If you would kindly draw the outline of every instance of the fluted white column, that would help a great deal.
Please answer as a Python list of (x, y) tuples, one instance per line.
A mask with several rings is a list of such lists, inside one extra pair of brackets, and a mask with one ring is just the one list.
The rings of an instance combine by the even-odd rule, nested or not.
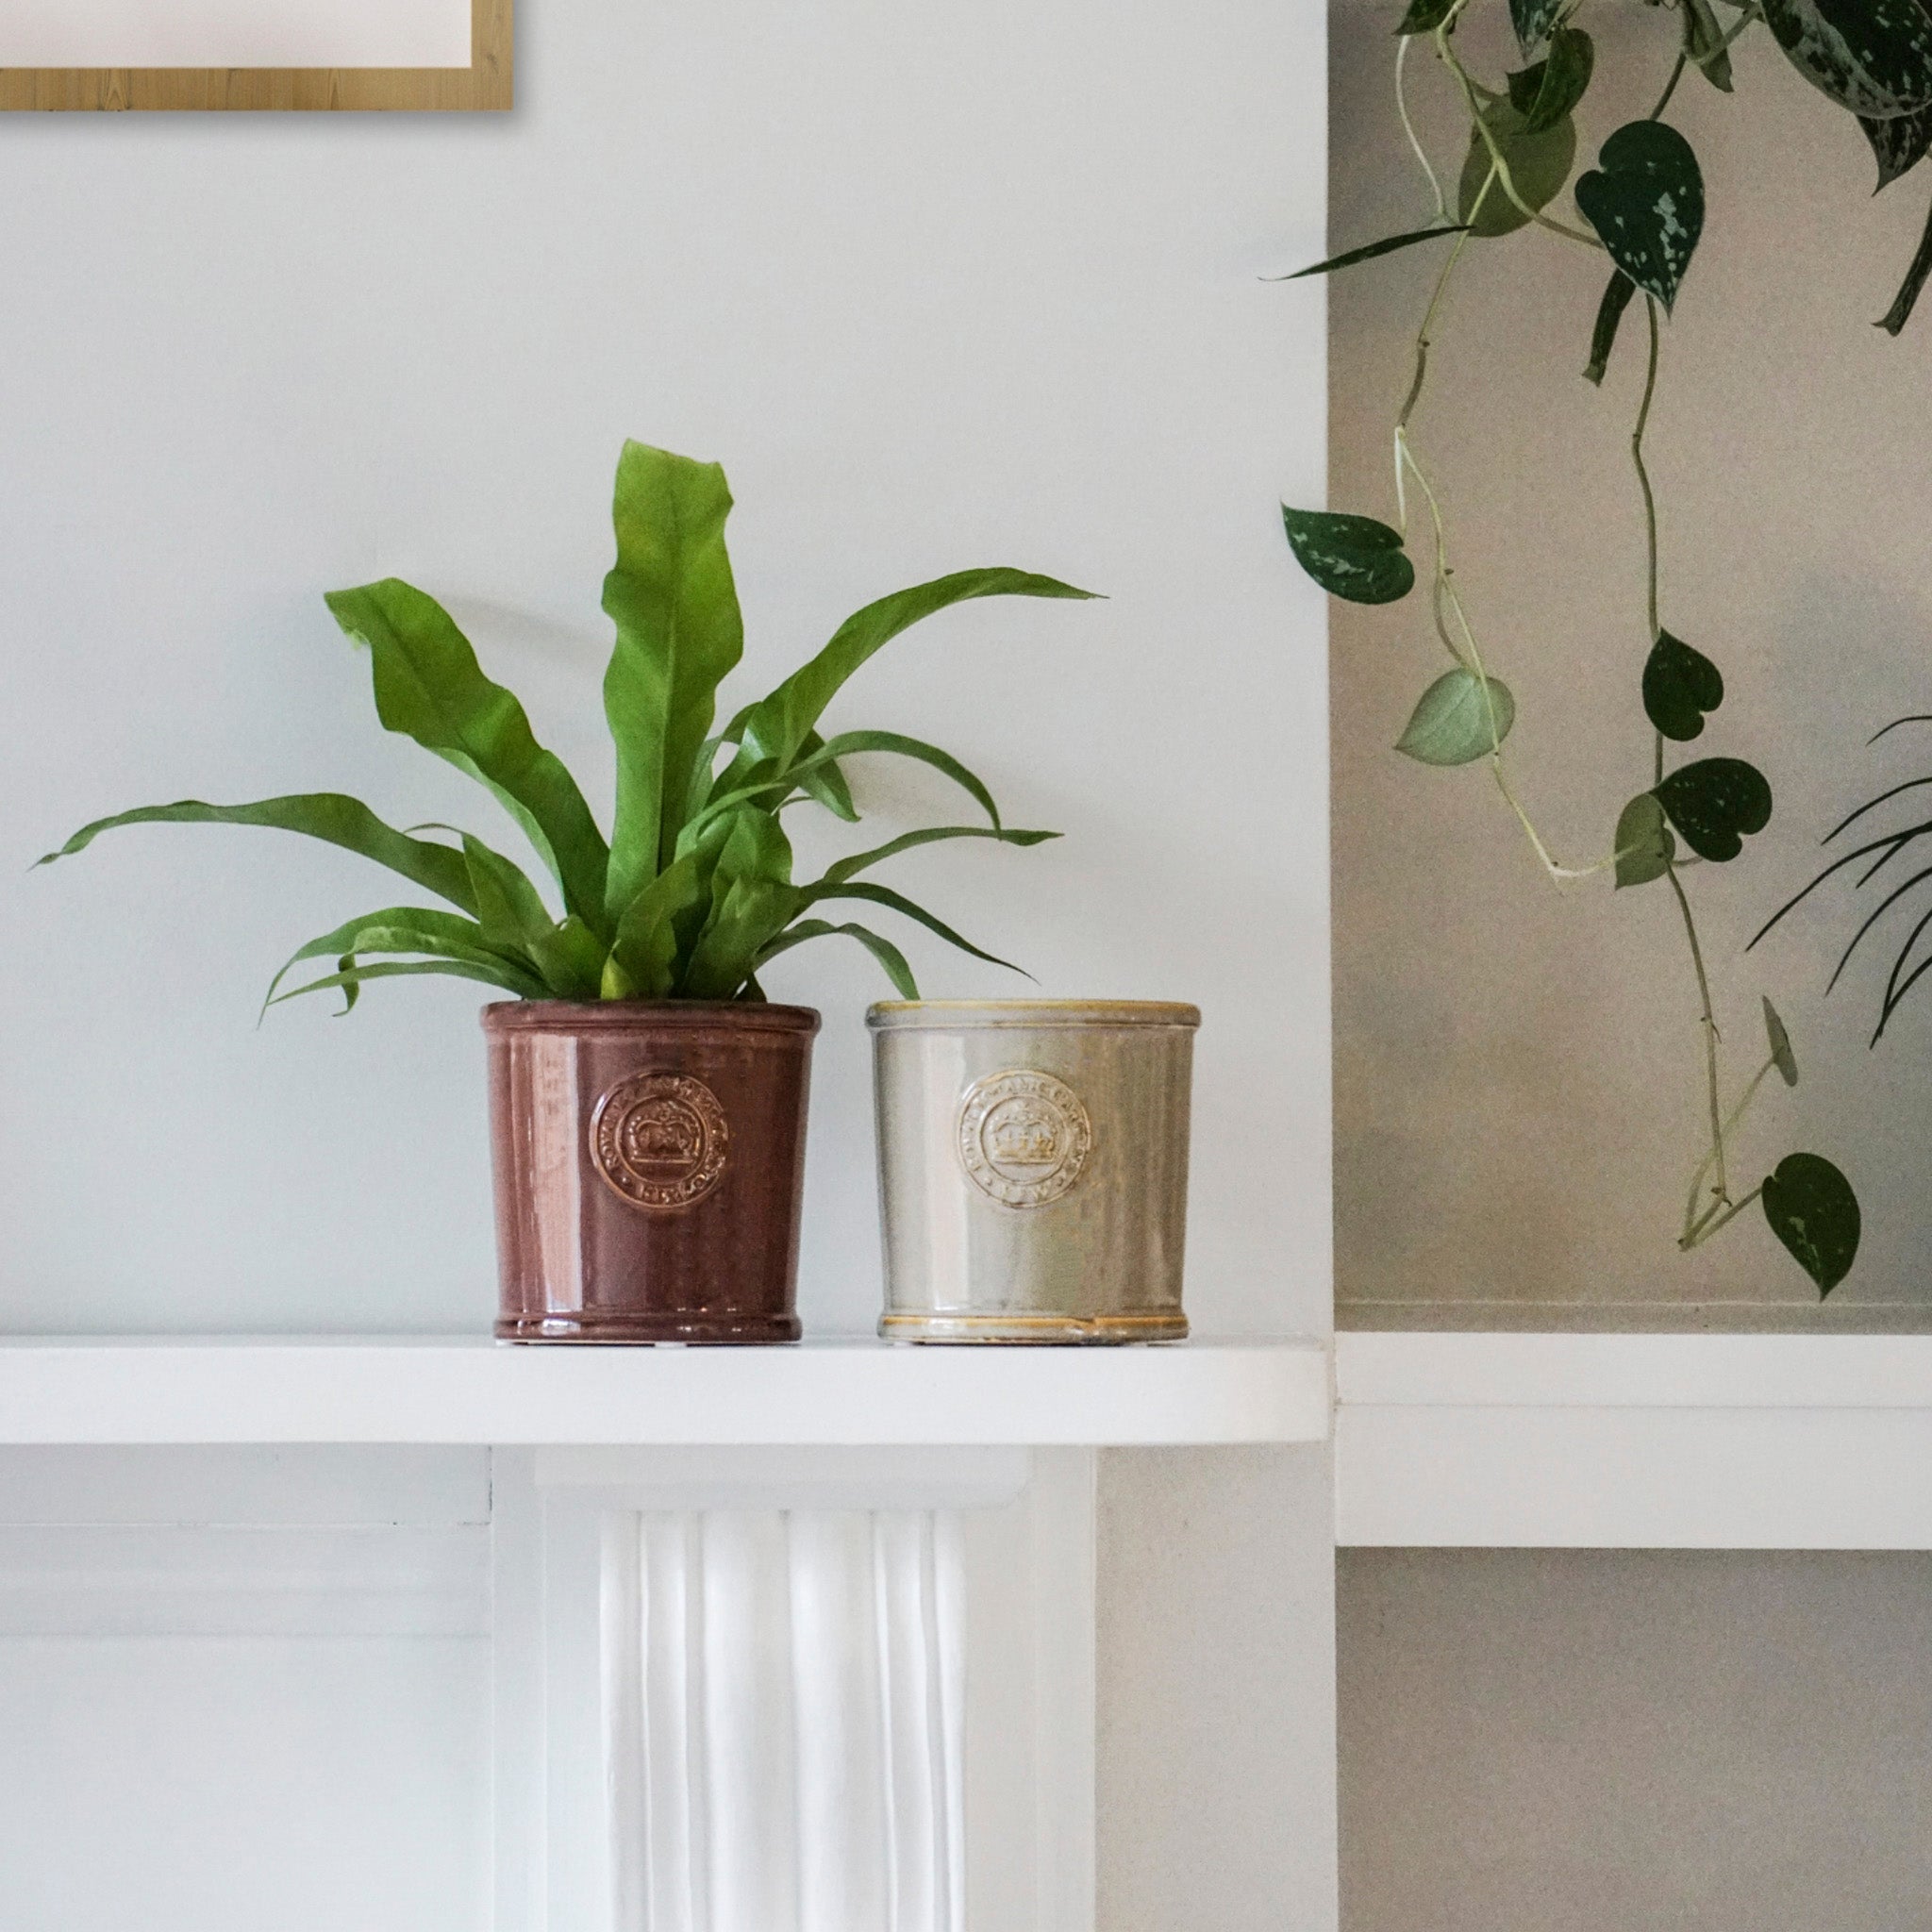
[(945, 1510), (716, 1510), (611, 1515), (602, 1541), (603, 1688), (614, 1932), (963, 1932), (963, 1568), (958, 1515)]

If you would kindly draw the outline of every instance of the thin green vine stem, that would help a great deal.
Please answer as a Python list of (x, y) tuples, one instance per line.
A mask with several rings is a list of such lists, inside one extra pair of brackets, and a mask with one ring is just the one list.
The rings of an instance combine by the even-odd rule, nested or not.
[(1407, 105), (1405, 75), (1406, 58), (1412, 36), (1403, 35), (1398, 41), (1394, 73), (1396, 103), (1401, 123), (1409, 145), (1428, 182), (1436, 206), (1438, 222), (1447, 225), (1450, 219), (1448, 205), (1441, 180), (1414, 126)]
[(1658, 120), (1668, 106), (1686, 69), (1688, 58), (1688, 53), (1680, 51), (1660, 97), (1647, 118), (1653, 121)]
[[(1410, 388), (1397, 418), (1397, 433), (1405, 431), (1423, 392), (1427, 372), (1430, 334), (1450, 279), (1472, 232), (1466, 228), (1458, 236), (1437, 278), (1416, 339), (1416, 361)], [(1496, 178), (1493, 168), (1490, 179)]]
[(1679, 1241), (1680, 1249), (1686, 1252), (1692, 1251), (1758, 1199), (1764, 1187), (1761, 1182), (1738, 1201), (1720, 1204)]
[(1640, 408), (1630, 441), (1631, 453), (1641, 491), (1645, 515), (1647, 552), (1647, 619), (1649, 641), (1654, 645), (1660, 633), (1658, 611), (1658, 526), (1655, 495), (1644, 458), (1642, 445), (1656, 392), (1659, 350), (1659, 336), (1655, 297), (1644, 294), (1648, 332), (1648, 352), (1645, 381)]
[(1729, 1193), (1719, 1084), (1718, 1036), (1707, 974), (1690, 905), (1673, 865), (1664, 874), (1677, 901), (1684, 924), (1698, 985), (1705, 1038), (1707, 1088), (1716, 1180), (1715, 1192), (1720, 1203), (1728, 1203)]
[[(1745, 1088), (1740, 1097), (1723, 1123), (1723, 1133), (1727, 1140), (1734, 1135), (1761, 1085), (1777, 1064), (1774, 1056), (1758, 1069)], [(1684, 1230), (1687, 1237), (1692, 1232), (1699, 1219), (1698, 1210), (1701, 1185), (1715, 1158), (1715, 1143), (1706, 1154), (1690, 1179), (1684, 1220)]]

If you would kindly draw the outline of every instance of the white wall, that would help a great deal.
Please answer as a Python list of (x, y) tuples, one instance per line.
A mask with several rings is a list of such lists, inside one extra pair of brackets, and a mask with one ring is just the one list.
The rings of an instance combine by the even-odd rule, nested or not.
[[(303, 939), (392, 894), (374, 868), (267, 833), (144, 829), (31, 876), (25, 863), (94, 814), (152, 800), (341, 786), (401, 822), (491, 813), (456, 775), (375, 727), (365, 675), (319, 602), (324, 589), (396, 572), (442, 595), (596, 795), (608, 780), (598, 702), (610, 470), (626, 433), (724, 462), (741, 502), (732, 535), (759, 690), (866, 599), (952, 567), (1010, 560), (1109, 592), (1106, 605), (975, 606), (901, 641), (839, 703), (837, 723), (890, 724), (942, 741), (988, 777), (1013, 820), (1068, 833), (1043, 852), (947, 849), (906, 862), (900, 883), (1035, 972), (1047, 993), (1189, 997), (1202, 1004), (1191, 1299), (1202, 1328), (1324, 1326), (1329, 1240), (1324, 658), (1321, 601), (1286, 564), (1274, 503), (1321, 493), (1321, 292), (1263, 288), (1257, 275), (1321, 246), (1324, 22), (1310, 6), (1003, 0), (955, 10), (854, 0), (752, 7), (730, 0), (531, 0), (519, 25), (518, 109), (508, 118), (8, 118), (0, 140), (0, 1325), (16, 1330), (482, 1326), (494, 1302), (475, 993), (460, 985), (377, 988), (345, 1024), (315, 1004), (252, 1024), (268, 974)], [(863, 1005), (879, 991), (864, 960), (824, 946), (794, 955), (770, 990), (824, 1008), (802, 1295), (809, 1327), (868, 1330), (878, 1297)], [(893, 825), (951, 802), (923, 783), (867, 773), (860, 792)], [(992, 993), (1014, 982), (914, 943), (928, 991)]]

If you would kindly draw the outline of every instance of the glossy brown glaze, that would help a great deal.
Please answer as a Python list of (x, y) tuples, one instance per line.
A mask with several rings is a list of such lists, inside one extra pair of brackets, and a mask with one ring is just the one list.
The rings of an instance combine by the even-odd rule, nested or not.
[(796, 1341), (795, 1288), (810, 1049), (820, 1018), (811, 1009), (755, 1003), (573, 1003), (531, 1000), (485, 1008), (501, 1292), (498, 1336), (516, 1341), (749, 1343)]

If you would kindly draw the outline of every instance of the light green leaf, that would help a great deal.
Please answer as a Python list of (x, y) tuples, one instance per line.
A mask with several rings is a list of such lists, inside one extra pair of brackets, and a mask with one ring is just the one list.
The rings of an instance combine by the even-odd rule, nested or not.
[(1437, 678), (1421, 698), (1394, 748), (1418, 761), (1438, 766), (1457, 766), (1491, 754), (1499, 747), (1513, 724), (1516, 706), (1507, 687), (1495, 677), (1482, 679), (1460, 666)]
[(385, 727), (412, 739), (485, 784), (513, 816), (556, 879), (569, 908), (601, 928), (608, 848), (575, 783), (559, 760), (537, 742), (519, 700), (483, 675), (469, 641), (436, 600), (398, 579), (388, 580), (327, 594), (326, 603), (344, 632), (371, 649), (377, 712)]
[(441, 975), (450, 976), (494, 986), (520, 997), (528, 997), (509, 969), (501, 963), (480, 963), (452, 958), (439, 958), (421, 961), (379, 963), (351, 968), (277, 994), (270, 1004), (281, 1004), (304, 995), (337, 989), (353, 991), (370, 980), (393, 976)]
[(1618, 818), (1613, 841), (1615, 888), (1621, 889), (1649, 882), (1666, 874), (1675, 856), (1675, 843), (1661, 805), (1654, 794), (1646, 791), (1630, 800)]
[(817, 919), (806, 919), (793, 924), (763, 949), (758, 961), (759, 966), (792, 947), (817, 938), (846, 935), (863, 944), (883, 966), (896, 991), (907, 1000), (917, 1000), (920, 996), (915, 977), (902, 952), (891, 941), (857, 923), (836, 924)]
[(135, 809), (92, 822), (37, 862), (43, 865), (81, 851), (103, 832), (125, 826), (149, 824), (213, 824), (274, 828), (294, 832), (368, 858), (472, 914), (477, 908), (462, 855), (445, 846), (415, 839), (388, 825), (358, 801), (339, 793), (290, 794), (239, 806), (218, 806), (192, 800)]
[(1861, 1215), (1856, 1193), (1840, 1170), (1823, 1157), (1802, 1152), (1787, 1155), (1762, 1185), (1761, 1198), (1766, 1219), (1775, 1236), (1817, 1284), (1823, 1300), (1849, 1273), (1857, 1255), (1861, 1232)]
[[(807, 763), (798, 779), (799, 787), (807, 795), (847, 823), (857, 823), (860, 816), (855, 805), (845, 776), (835, 760), (819, 764)], [(824, 741), (818, 732), (808, 733), (800, 747), (801, 756), (808, 761), (824, 749)]]
[(921, 924), (951, 945), (975, 958), (1031, 977), (1017, 966), (971, 943), (934, 915), (892, 889), (874, 884), (852, 882), (827, 886), (823, 883), (802, 891), (803, 906), (824, 900), (861, 900), (886, 907)]
[(1020, 846), (1032, 846), (1062, 836), (1056, 832), (974, 826), (926, 827), (903, 834), (876, 847), (846, 858), (829, 866), (817, 884), (839, 884), (902, 852), (930, 843), (962, 838), (993, 840)]
[[(525, 998), (542, 998), (546, 987), (528, 963), (491, 946), (478, 924), (461, 917), (427, 908), (388, 908), (352, 920), (299, 948), (275, 975), (264, 998), (262, 1010), (275, 1002), (283, 981), (296, 965), (320, 958), (340, 959), (344, 973), (353, 971), (357, 955), (424, 955), (495, 970), (502, 975), (495, 982)], [(353, 984), (346, 987), (346, 1012), (357, 989)]]
[[(1506, 98), (1486, 105), (1481, 117), (1508, 172), (1517, 194), (1531, 210), (1541, 210), (1559, 191), (1570, 175), (1575, 153), (1575, 126), (1567, 114), (1547, 126), (1534, 128)], [(1478, 237), (1500, 238), (1524, 226), (1531, 219), (1491, 174), (1494, 158), (1480, 130), (1473, 127), (1459, 186), (1458, 216)]]
[(1770, 1056), (1786, 1085), (1792, 1088), (1798, 1084), (1799, 1071), (1786, 1028), (1768, 997), (1762, 997), (1763, 1015), (1766, 1028)]
[(715, 818), (672, 863), (634, 897), (617, 926), (603, 981), (603, 997), (660, 1000), (672, 996), (678, 970), (710, 908), (712, 871), (731, 828), (729, 815)]
[(617, 629), (604, 687), (606, 711), (617, 754), (616, 807), (605, 908), (610, 930), (673, 858), (702, 747), (714, 719), (716, 688), (742, 655), (742, 625), (724, 532), (732, 501), (722, 469), (628, 441), (620, 458), (612, 505), (618, 560), (605, 581), (603, 605)]
[(730, 999), (755, 972), (762, 948), (807, 904), (805, 895), (791, 882), (792, 851), (774, 813), (746, 808), (734, 814), (712, 875), (710, 912), (696, 941), (676, 991), (681, 996), (704, 999)]
[(1773, 805), (1771, 789), (1761, 774), (1745, 760), (1718, 758), (1699, 760), (1668, 774), (1654, 791), (1679, 834), (1696, 854), (1707, 860), (1723, 862), (1736, 858), (1741, 850), (1741, 835), (1755, 835), (1768, 824)]
[(1401, 600), (1414, 585), (1414, 568), (1404, 550), (1401, 533), (1374, 519), (1348, 513), (1294, 509), (1283, 505), (1282, 513), (1287, 539), (1296, 560), (1320, 588), (1331, 594), (1358, 604), (1376, 605)]
[(1576, 182), (1575, 200), (1618, 268), (1670, 311), (1701, 235), (1705, 214), (1703, 180), (1693, 149), (1680, 133), (1661, 122), (1643, 120), (1621, 126), (1607, 139), (1600, 151), (1598, 169), (1585, 174)]

